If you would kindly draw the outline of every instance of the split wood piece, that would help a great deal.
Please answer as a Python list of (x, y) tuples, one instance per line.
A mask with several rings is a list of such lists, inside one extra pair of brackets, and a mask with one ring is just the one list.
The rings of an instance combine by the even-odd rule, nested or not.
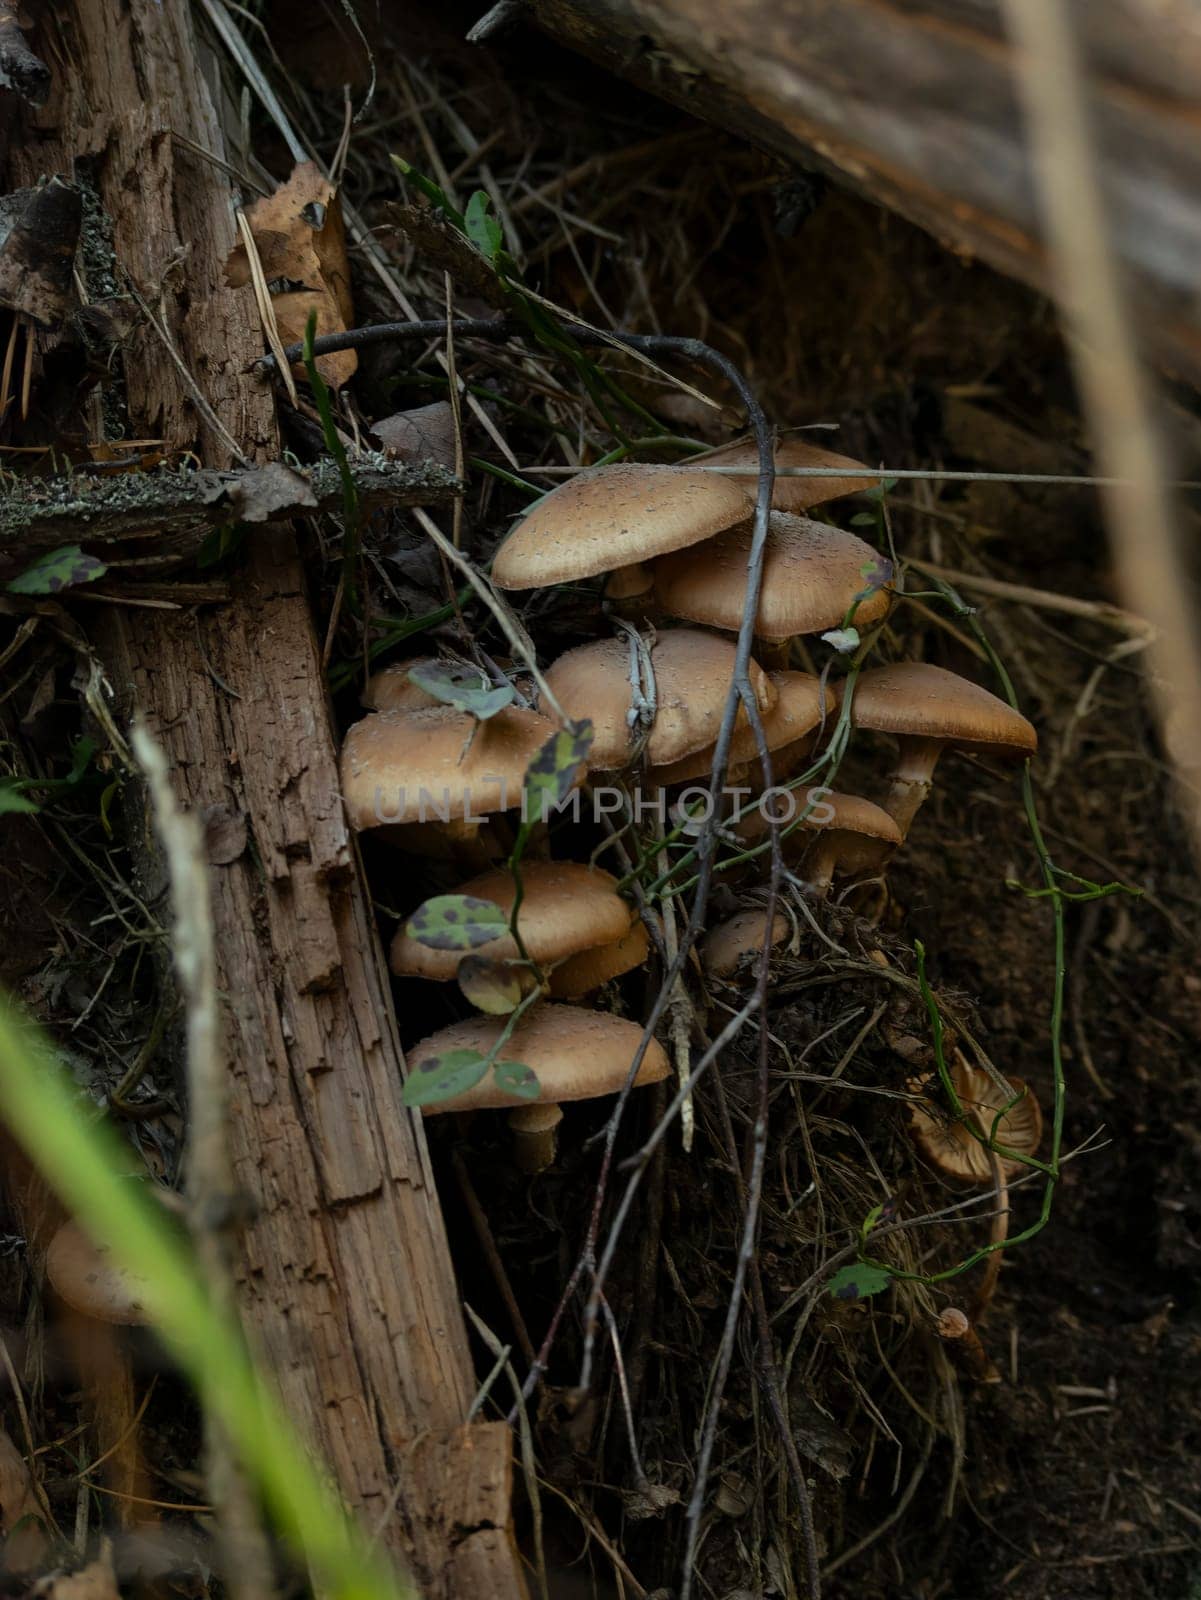
[[(309, 510), (340, 510), (344, 491), (336, 464), (326, 460), (301, 473), (277, 460), (246, 471), (162, 471), (101, 476), (82, 472), (43, 478), (24, 478), (8, 485), (0, 502), (0, 549), (5, 555), (26, 549), (51, 548), (67, 541), (100, 546), (128, 540), (154, 540), (156, 550), (169, 538), (191, 534), (192, 538), (171, 546), (182, 556), (196, 552), (210, 528), (234, 522), (265, 523), (282, 521)], [(366, 511), (384, 506), (430, 505), (450, 500), (459, 489), (458, 479), (436, 464), (382, 464), (377, 460), (351, 463), (361, 509)]]
[[(1047, 293), (1051, 288), (1024, 123), (1018, 102), (1014, 53), (1006, 41), (1001, 0), (752, 0), (720, 7), (696, 0), (529, 0), (533, 18), (543, 29), (625, 79), (798, 165), (822, 169), (952, 245)], [(1091, 101), (1117, 241), (1162, 358), (1194, 382), (1201, 376), (1201, 309), (1194, 290), (1201, 226), (1201, 148), (1195, 130), (1201, 107), (1201, 17), (1195, 7), (1152, 0), (1091, 0), (1072, 9), (1093, 73)]]
[[(235, 601), (210, 616), (124, 610), (107, 617), (100, 642), (123, 712), (138, 708), (170, 759), (182, 805), (245, 830), (246, 846), (212, 867), (213, 910), (230, 1075), (229, 1134), (236, 1181), (256, 1208), (242, 1242), (240, 1311), (288, 1411), (349, 1505), (431, 1600), (474, 1592), (521, 1600), (527, 1590), (504, 1531), (485, 1549), (471, 1530), (508, 1526), (502, 1483), (479, 1512), (455, 1500), (477, 1432), (461, 1429), (476, 1383), (422, 1128), (400, 1100), (404, 1070), (374, 918), (338, 793), (337, 765), (320, 658), (293, 531), (272, 525), (253, 537)], [(72, 0), (53, 9), (58, 45), (73, 67), (35, 129), (17, 127), (7, 147), (11, 187), (89, 156), (101, 200), (113, 219), (115, 253), (169, 334), (182, 363), (229, 437), (252, 460), (279, 453), (270, 393), (248, 370), (263, 348), (252, 295), (224, 285), (222, 267), (235, 238), (228, 177), (171, 138), (178, 127), (221, 156), (222, 143), (185, 0)], [(124, 365), (131, 426), (175, 451), (198, 447), (214, 467), (229, 465), (228, 441), (198, 415), (191, 390), (154, 331), (143, 323), (127, 342)], [(147, 903), (157, 904), (166, 884), (145, 826), (133, 829)], [(459, 1557), (477, 1557), (470, 1586), (459, 1581)]]

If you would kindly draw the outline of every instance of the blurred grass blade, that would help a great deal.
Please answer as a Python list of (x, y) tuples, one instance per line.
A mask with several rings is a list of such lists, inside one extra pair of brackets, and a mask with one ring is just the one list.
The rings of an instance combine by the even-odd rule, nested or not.
[(416, 1590), (397, 1581), (353, 1527), (309, 1460), (309, 1453), (251, 1362), (238, 1325), (213, 1311), (183, 1243), (138, 1187), (117, 1175), (127, 1163), (119, 1140), (106, 1126), (87, 1122), (50, 1048), (26, 1019), (0, 1000), (0, 1117), (66, 1206), (119, 1261), (146, 1278), (145, 1300), (160, 1336), (195, 1389), (201, 1405), (221, 1423), (284, 1537), (313, 1569), (321, 1592), (338, 1600), (416, 1600)]

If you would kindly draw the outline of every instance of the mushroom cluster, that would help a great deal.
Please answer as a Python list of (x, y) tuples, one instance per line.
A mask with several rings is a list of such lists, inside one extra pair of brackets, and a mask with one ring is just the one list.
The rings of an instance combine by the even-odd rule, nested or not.
[[(511, 1106), (520, 1164), (532, 1173), (553, 1160), (561, 1104), (664, 1078), (667, 1053), (605, 995), (603, 1007), (588, 1000), (647, 962), (652, 937), (662, 947), (653, 898), (638, 917), (617, 878), (596, 864), (596, 829), (532, 827), (521, 806), (530, 775), (557, 771), (556, 741), (568, 740), (560, 790), (619, 788), (635, 828), (648, 797), (662, 820), (646, 858), (715, 817), (723, 881), (752, 887), (776, 828), (792, 883), (820, 900), (839, 878), (877, 874), (905, 840), (944, 748), (1021, 760), (1035, 751), (1035, 731), (1016, 710), (980, 686), (932, 664), (905, 662), (862, 670), (841, 684), (814, 673), (804, 636), (836, 631), (839, 642), (885, 623), (892, 601), (891, 568), (865, 540), (808, 515), (817, 504), (871, 485), (863, 464), (794, 441), (778, 447), (778, 466), (819, 466), (827, 476), (778, 478), (770, 516), (750, 662), (729, 742), (720, 794), (712, 789), (716, 749), (737, 668), (736, 642), (747, 599), (757, 455), (736, 445), (685, 466), (618, 464), (586, 469), (540, 499), (497, 549), (491, 573), (498, 590), (521, 592), (597, 582), (601, 635), (566, 648), (544, 671), (502, 673), (428, 657), (386, 666), (365, 687), (366, 716), (348, 730), (341, 766), (348, 819), (425, 861), (428, 875), (454, 873), (453, 892), (421, 901), (393, 938), (390, 961), (398, 980), (456, 986), (476, 1014), (450, 1022), (409, 1047), (411, 1100), (428, 1113)], [(893, 736), (898, 754), (879, 801), (806, 785), (837, 727)], [(790, 940), (791, 922), (753, 905), (701, 941), (700, 966), (711, 983), (736, 983), (752, 952)]]

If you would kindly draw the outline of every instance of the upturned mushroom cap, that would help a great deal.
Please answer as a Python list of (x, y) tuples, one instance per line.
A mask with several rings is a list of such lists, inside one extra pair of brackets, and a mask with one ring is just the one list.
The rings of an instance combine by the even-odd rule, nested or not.
[[(857, 536), (807, 518), (771, 512), (755, 633), (766, 640), (783, 640), (799, 634), (819, 632), (841, 625), (856, 595), (869, 589), (869, 576), (881, 563), (876, 551)], [(747, 590), (747, 567), (753, 535), (752, 522), (745, 521), (707, 542), (701, 549), (663, 557), (655, 563), (655, 598), (669, 614), (731, 631), (740, 628)], [(887, 588), (877, 588), (859, 603), (855, 616), (856, 625), (863, 627), (879, 619), (887, 610), (890, 598)]]
[[(813, 732), (834, 707), (834, 697), (823, 690), (820, 680), (814, 675), (791, 671), (780, 671), (767, 674), (777, 696), (774, 706), (761, 717), (768, 752), (775, 752), (797, 744)], [(649, 776), (658, 785), (666, 787), (708, 776), (711, 769), (714, 746), (710, 746), (669, 765), (653, 768)], [(734, 729), (729, 748), (728, 772), (732, 777), (736, 769), (758, 761), (759, 751), (757, 736), (748, 723)]]
[[(533, 1008), (517, 1025), (503, 1049), (503, 1059), (526, 1064), (536, 1074), (540, 1087), (539, 1100), (561, 1102), (605, 1096), (623, 1088), (643, 1034), (642, 1026), (613, 1015), (549, 1001)], [(420, 1073), (423, 1062), (455, 1049), (474, 1049), (485, 1055), (496, 1042), (504, 1026), (505, 1018), (475, 1017), (440, 1030), (407, 1051), (411, 1074)], [(479, 1084), (455, 1098), (422, 1107), (426, 1115), (477, 1109), (512, 1109), (520, 1102), (498, 1089), (490, 1073)], [(664, 1047), (652, 1037), (635, 1080), (636, 1087), (666, 1078), (671, 1068)]]
[[(532, 960), (539, 963), (558, 961), (594, 946), (620, 940), (630, 929), (632, 907), (616, 893), (616, 879), (603, 869), (577, 863), (531, 861), (522, 865), (522, 900), (517, 925)], [(431, 949), (409, 936), (402, 925), (391, 945), (390, 962), (394, 974), (444, 981), (454, 980), (463, 952)], [(505, 867), (486, 872), (462, 885), (455, 893), (489, 901), (511, 914), (516, 894), (515, 879)], [(473, 953), (495, 960), (510, 960), (520, 956), (516, 943), (508, 933), (475, 948)]]
[[(814, 506), (874, 487), (881, 481), (879, 476), (854, 476), (855, 469), (865, 469), (864, 463), (796, 438), (778, 442), (775, 455), (776, 468), (846, 469), (847, 475), (838, 477), (777, 477), (774, 481), (772, 503), (773, 509), (799, 515)], [(758, 468), (758, 449), (753, 440), (724, 447), (695, 465), (706, 468), (735, 467)], [(757, 484), (754, 476), (735, 479), (753, 502), (757, 494)]]
[(983, 753), (1020, 760), (1036, 752), (1038, 738), (1032, 725), (1009, 704), (977, 684), (943, 668), (925, 663), (904, 662), (861, 672), (853, 692), (851, 719), (855, 727), (902, 736), (913, 736)]
[(358, 831), (387, 824), (477, 817), (520, 805), (525, 771), (531, 759), (556, 730), (551, 722), (533, 711), (510, 707), (482, 723), (470, 715), (444, 706), (420, 710), (374, 712), (349, 728), (339, 762), (343, 797), (350, 825)]
[(58, 1295), (75, 1310), (96, 1320), (112, 1324), (139, 1325), (150, 1321), (144, 1298), (147, 1280), (142, 1275), (130, 1272), (114, 1259), (108, 1247), (96, 1244), (75, 1222), (66, 1222), (55, 1234), (48, 1249), (45, 1262), (47, 1278)]
[[(915, 1104), (910, 1107), (911, 1130), (918, 1147), (934, 1166), (949, 1176), (976, 1183), (992, 1181), (992, 1164), (989, 1151), (963, 1123), (952, 1120), (932, 1105)], [(965, 1111), (972, 1115), (981, 1132), (989, 1136), (998, 1113), (1011, 1098), (984, 1072), (957, 1055), (951, 1066), (952, 1081)], [(1042, 1116), (1038, 1101), (1022, 1079), (1009, 1078), (1012, 1093), (1023, 1095), (997, 1123), (995, 1143), (1024, 1155), (1034, 1155), (1039, 1145), (1042, 1129)], [(997, 1157), (1007, 1178), (1021, 1170), (1021, 1163)], [(926, 1077), (919, 1087), (924, 1087), (932, 1081)]]
[[(726, 977), (733, 973), (743, 959), (753, 954), (757, 957), (763, 947), (767, 921), (767, 913), (759, 908), (738, 913), (707, 935), (701, 946), (701, 961), (705, 971), (712, 977)], [(788, 938), (789, 924), (784, 916), (777, 914), (772, 917), (769, 943), (773, 946)]]
[(592, 577), (703, 541), (747, 515), (745, 494), (737, 481), (689, 467), (619, 463), (583, 471), (538, 502), (503, 542), (493, 563), (492, 580), (503, 589), (537, 588)]
[(584, 950), (570, 957), (550, 974), (550, 992), (557, 999), (574, 1000), (591, 993), (607, 982), (641, 965), (646, 959), (649, 949), (649, 937), (641, 918), (635, 918), (626, 934), (618, 940)]
[[(736, 650), (729, 641), (690, 628), (660, 632), (650, 652), (655, 681), (657, 713), (645, 750), (651, 765), (665, 765), (713, 744), (719, 730), (735, 669)], [(623, 767), (634, 752), (637, 734), (628, 721), (632, 701), (630, 645), (625, 638), (598, 641), (569, 650), (548, 669), (545, 679), (569, 718), (592, 720), (594, 739), (588, 756), (591, 769), (614, 770)], [(757, 663), (750, 663), (750, 681), (761, 710), (767, 712), (776, 702), (776, 689)], [(736, 725), (749, 726), (744, 708), (740, 706)]]
[[(801, 849), (809, 843), (807, 835), (814, 832), (855, 834), (891, 848), (903, 844), (903, 837), (894, 819), (878, 805), (862, 797), (836, 792), (821, 792), (810, 809), (807, 802), (808, 790), (800, 788), (794, 791), (795, 803), (791, 808), (780, 796), (774, 809), (782, 827), (786, 827), (803, 812), (807, 812), (791, 838), (806, 834)], [(733, 833), (746, 845), (758, 844), (769, 836), (770, 823), (761, 806), (754, 804), (732, 827)]]

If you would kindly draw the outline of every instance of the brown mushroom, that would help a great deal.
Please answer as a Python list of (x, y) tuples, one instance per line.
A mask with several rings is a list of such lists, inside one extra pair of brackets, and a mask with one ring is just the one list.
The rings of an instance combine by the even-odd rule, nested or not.
[[(756, 637), (776, 644), (802, 634), (823, 632), (841, 625), (859, 594), (864, 596), (854, 610), (854, 623), (862, 628), (880, 619), (888, 609), (890, 593), (875, 580), (881, 563), (875, 550), (855, 535), (807, 518), (774, 511), (770, 516), (755, 629)], [(689, 552), (662, 557), (654, 563), (656, 601), (669, 615), (731, 631), (740, 628), (746, 600), (753, 523), (746, 520)]]
[[(775, 704), (761, 716), (764, 739), (772, 760), (773, 780), (779, 781), (792, 775), (812, 749), (816, 731), (835, 702), (832, 696), (823, 690), (820, 680), (812, 674), (781, 670), (767, 674), (776, 694)], [(746, 776), (759, 771), (759, 745), (755, 730), (748, 723), (734, 729), (728, 753), (727, 778), (730, 783), (740, 783)], [(667, 765), (652, 767), (649, 777), (660, 787), (670, 787), (710, 775), (714, 746), (709, 747)]]
[(498, 548), (492, 569), (493, 581), (503, 589), (537, 588), (599, 576), (705, 540), (747, 515), (745, 494), (736, 481), (695, 468), (622, 462), (583, 471), (538, 501)]
[[(880, 807), (860, 797), (816, 787), (791, 791), (788, 799), (774, 797), (769, 808), (783, 829), (799, 817), (798, 826), (783, 839), (785, 858), (793, 861), (805, 856), (804, 877), (818, 894), (827, 894), (835, 873), (849, 874), (875, 870), (904, 840), (894, 820)], [(732, 832), (746, 846), (759, 845), (770, 837), (770, 819), (763, 805), (754, 805), (732, 825)]]
[(340, 766), (344, 805), (352, 828), (363, 830), (390, 824), (461, 820), (478, 823), (484, 815), (519, 806), (527, 764), (555, 731), (553, 724), (533, 711), (509, 707), (483, 723), (466, 713), (439, 706), (420, 710), (376, 712), (350, 726), (343, 745)]
[[(610, 1014), (554, 1002), (539, 1003), (521, 1019), (500, 1052), (504, 1060), (522, 1063), (534, 1072), (539, 1082), (538, 1103), (552, 1105), (614, 1094), (624, 1087), (644, 1032), (640, 1025)], [(513, 1123), (524, 1170), (539, 1171), (555, 1159), (555, 1129), (544, 1125), (547, 1119), (527, 1117), (531, 1104), (518, 1104), (487, 1074), (476, 1086), (455, 1097), (422, 1107), (426, 1115), (478, 1109), (517, 1108)], [(475, 1017), (441, 1029), (407, 1051), (411, 1075), (422, 1071), (422, 1062), (435, 1060), (451, 1050), (472, 1049), (486, 1055), (497, 1043), (504, 1025), (504, 1018)], [(639, 1087), (667, 1077), (671, 1068), (663, 1046), (651, 1038), (633, 1083)], [(530, 1120), (544, 1124), (531, 1129)]]
[[(912, 1134), (920, 1150), (942, 1174), (973, 1183), (985, 1183), (993, 1178), (992, 1159), (996, 1155), (1005, 1178), (1022, 1171), (1022, 1163), (991, 1150), (978, 1135), (1020, 1156), (1034, 1156), (1042, 1135), (1042, 1114), (1037, 1100), (1022, 1079), (1009, 1078), (1007, 1091), (991, 1075), (967, 1062), (958, 1050), (951, 1061), (951, 1079), (956, 1095), (972, 1125), (950, 1118), (929, 1102), (917, 1102), (910, 1107)], [(923, 1087), (932, 1081), (928, 1076), (917, 1087)]]
[[(708, 934), (702, 943), (700, 954), (702, 966), (709, 976), (721, 979), (730, 977), (749, 956), (759, 957), (768, 930), (766, 910), (750, 909), (738, 913)], [(774, 946), (784, 941), (789, 936), (789, 923), (783, 915), (774, 914), (770, 928), (770, 944)]]
[[(720, 728), (735, 669), (736, 653), (731, 642), (694, 629), (674, 629), (660, 633), (649, 650), (655, 685), (656, 714), (644, 749), (651, 765), (666, 765), (713, 744)], [(594, 734), (588, 764), (595, 770), (619, 770), (628, 764), (638, 749), (637, 723), (632, 723), (631, 643), (624, 638), (601, 640), (569, 650), (548, 669), (545, 680), (570, 718), (591, 720)], [(750, 681), (761, 711), (767, 712), (776, 702), (776, 690), (758, 664), (750, 663)], [(736, 725), (749, 726), (744, 707), (740, 706)]]
[[(525, 862), (521, 872), (522, 896), (517, 925), (530, 959), (541, 966), (561, 961), (587, 950), (623, 939), (630, 931), (632, 907), (616, 893), (616, 880), (602, 868), (571, 862)], [(462, 952), (431, 948), (410, 936), (403, 925), (393, 940), (390, 955), (391, 970), (398, 975), (446, 981), (454, 980)], [(510, 915), (516, 898), (517, 882), (506, 867), (489, 871), (461, 885), (455, 893), (491, 902)], [(473, 954), (495, 960), (513, 960), (521, 953), (512, 935), (508, 933), (474, 948)]]
[(627, 932), (618, 940), (584, 949), (561, 962), (550, 974), (549, 985), (551, 995), (557, 999), (574, 1000), (587, 996), (603, 985), (643, 964), (649, 952), (649, 939), (646, 928), (640, 918), (635, 918)]
[[(863, 463), (798, 438), (777, 441), (774, 460), (777, 472), (788, 468), (845, 469), (845, 475), (836, 477), (777, 476), (774, 481), (772, 503), (773, 510), (799, 515), (815, 506), (877, 486), (881, 476), (870, 474)], [(749, 440), (726, 446), (691, 464), (711, 470), (735, 467), (757, 474), (759, 463), (757, 443)], [(757, 477), (749, 475), (736, 478), (752, 503), (757, 496)], [(864, 476), (855, 476), (855, 469), (862, 469)]]
[(933, 772), (944, 749), (951, 748), (1021, 761), (1035, 754), (1038, 736), (1030, 723), (1009, 704), (973, 682), (944, 669), (924, 663), (904, 662), (861, 672), (853, 690), (851, 721), (855, 727), (897, 736), (898, 757), (884, 808), (893, 816), (904, 836), (930, 792)]
[(116, 1328), (147, 1325), (146, 1278), (115, 1260), (109, 1247), (95, 1243), (77, 1222), (67, 1221), (55, 1232), (45, 1255), (46, 1280), (65, 1307), (65, 1329), (83, 1388), (94, 1399), (99, 1455), (105, 1458), (108, 1484), (120, 1497), (121, 1516), (134, 1519), (135, 1507), (147, 1492), (135, 1424), (134, 1383), (130, 1349)]

